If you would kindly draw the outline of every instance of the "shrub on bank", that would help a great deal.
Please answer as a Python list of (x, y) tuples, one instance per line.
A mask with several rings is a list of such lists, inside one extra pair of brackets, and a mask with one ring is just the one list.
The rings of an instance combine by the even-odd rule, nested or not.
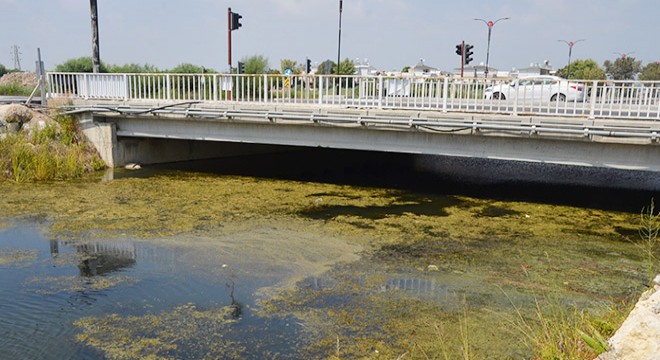
[(105, 168), (105, 164), (93, 148), (88, 145), (82, 138), (74, 117), (68, 115), (57, 115), (52, 123), (46, 125), (42, 128), (13, 133), (7, 133), (0, 137), (0, 180), (12, 180), (18, 182), (26, 182), (73, 179)]

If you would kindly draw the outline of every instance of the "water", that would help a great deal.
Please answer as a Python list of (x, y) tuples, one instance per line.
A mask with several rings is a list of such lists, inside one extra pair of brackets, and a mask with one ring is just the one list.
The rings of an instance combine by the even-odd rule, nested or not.
[(153, 354), (168, 358), (323, 358), (334, 355), (350, 358), (378, 355), (393, 359), (405, 354), (460, 355), (460, 325), (469, 322), (472, 336), (470, 345), (475, 354), (497, 358), (529, 358), (532, 354), (508, 324), (516, 313), (515, 307), (533, 317), (536, 301), (550, 300), (595, 311), (639, 292), (645, 284), (644, 261), (635, 242), (639, 209), (647, 204), (653, 192), (526, 183), (477, 182), (470, 183), (415, 170), (416, 157), (404, 155), (377, 155), (323, 150), (263, 155), (257, 157), (153, 166), (137, 172), (117, 171), (111, 181), (28, 185), (0, 184), (4, 202), (0, 203), (0, 256), (0, 358), (49, 359), (84, 358), (138, 358)]

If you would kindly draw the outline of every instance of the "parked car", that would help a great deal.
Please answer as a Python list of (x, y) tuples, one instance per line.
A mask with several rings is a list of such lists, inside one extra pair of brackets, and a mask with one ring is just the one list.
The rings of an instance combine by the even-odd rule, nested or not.
[(538, 75), (540, 76), (523, 77), (513, 81), (509, 84), (503, 83), (488, 87), (484, 91), (484, 99), (500, 100), (513, 99), (517, 92), (519, 100), (547, 102), (552, 101), (585, 101), (587, 97), (587, 92), (582, 84), (569, 81), (555, 76), (545, 75)]

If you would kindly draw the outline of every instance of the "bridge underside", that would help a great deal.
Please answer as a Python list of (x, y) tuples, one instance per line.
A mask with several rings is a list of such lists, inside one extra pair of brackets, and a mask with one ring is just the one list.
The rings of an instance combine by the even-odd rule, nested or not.
[(480, 177), (508, 180), (534, 181), (555, 176), (555, 182), (588, 185), (612, 185), (612, 180), (602, 180), (614, 176), (624, 180), (617, 187), (660, 189), (660, 147), (646, 142), (629, 141), (617, 143), (615, 138), (604, 141), (579, 135), (563, 136), (524, 134), (502, 131), (478, 131), (466, 126), (447, 129), (440, 129), (417, 125), (411, 126), (394, 123), (375, 126), (356, 121), (333, 123), (314, 121), (307, 122), (267, 119), (247, 115), (243, 118), (235, 117), (196, 117), (153, 115), (140, 116), (92, 115), (88, 113), (80, 118), (86, 135), (96, 146), (108, 165), (118, 167), (130, 163), (150, 164), (278, 152), (291, 148), (321, 148), (393, 153), (413, 154), (418, 167), (428, 171), (475, 178)]

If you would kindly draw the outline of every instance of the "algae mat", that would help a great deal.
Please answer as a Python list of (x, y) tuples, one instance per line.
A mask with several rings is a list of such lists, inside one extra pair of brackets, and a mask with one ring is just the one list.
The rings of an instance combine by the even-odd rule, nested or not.
[[(60, 239), (107, 241), (119, 238), (141, 239), (164, 246), (191, 249), (180, 254), (189, 263), (198, 262), (206, 277), (240, 276), (269, 278), (273, 273), (281, 274), (254, 290), (256, 316), (265, 319), (292, 319), (299, 340), (291, 342), (298, 356), (353, 358), (368, 357), (452, 358), (468, 347), (476, 357), (529, 357), (532, 351), (522, 335), (504, 324), (519, 309), (533, 313), (535, 301), (550, 294), (562, 304), (595, 310), (638, 292), (645, 285), (644, 260), (635, 244), (638, 226), (636, 214), (554, 205), (503, 201), (389, 189), (232, 176), (214, 176), (189, 173), (170, 173), (141, 178), (127, 178), (104, 182), (57, 183), (32, 185), (0, 184), (0, 191), (7, 195), (0, 208), (7, 219), (36, 220), (48, 225), (48, 235)], [(79, 319), (79, 340), (113, 358), (138, 357), (148, 352), (177, 358), (171, 341), (189, 341), (199, 329), (185, 326), (190, 337), (176, 337), (161, 328), (143, 328), (160, 317), (165, 330), (184, 318), (202, 318), (222, 333), (236, 325), (226, 322), (227, 306), (217, 306), (213, 315), (184, 303), (156, 314), (121, 316), (110, 314)], [(210, 358), (228, 348), (227, 358), (247, 357), (245, 344), (233, 339), (217, 342), (219, 348), (207, 349)], [(461, 339), (461, 329), (468, 329), (473, 338)], [(117, 330), (130, 327), (142, 329), (135, 333)], [(148, 342), (138, 338), (146, 333), (153, 334)], [(117, 348), (130, 349), (118, 354)]]

